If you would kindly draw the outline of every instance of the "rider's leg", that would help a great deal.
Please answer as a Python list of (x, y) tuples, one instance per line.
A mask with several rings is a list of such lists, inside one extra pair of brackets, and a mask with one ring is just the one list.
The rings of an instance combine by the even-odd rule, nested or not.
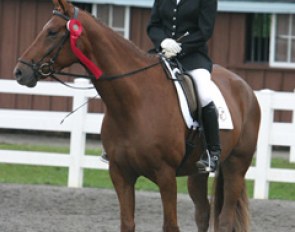
[(220, 157), (221, 150), (220, 145), (219, 134), (218, 115), (217, 110), (213, 101), (212, 97), (213, 87), (213, 83), (211, 80), (211, 75), (209, 71), (205, 69), (196, 69), (189, 72), (193, 78), (195, 84), (197, 89), (199, 99), (202, 109), (202, 118), (205, 136), (207, 144), (206, 154), (202, 155), (201, 160), (197, 162), (197, 166), (201, 172), (214, 172), (217, 168)]

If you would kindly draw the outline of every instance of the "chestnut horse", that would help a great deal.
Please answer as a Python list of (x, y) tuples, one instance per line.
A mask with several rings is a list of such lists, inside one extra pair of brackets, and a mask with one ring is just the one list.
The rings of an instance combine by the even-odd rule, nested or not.
[[(109, 165), (109, 172), (119, 200), (121, 224), (121, 232), (127, 232), (135, 231), (135, 183), (139, 176), (144, 176), (158, 185), (161, 196), (163, 209), (163, 232), (175, 232), (180, 231), (177, 220), (177, 195), (176, 176), (188, 176), (188, 190), (195, 207), (195, 219), (199, 232), (208, 231), (209, 225), (210, 207), (207, 191), (208, 174), (199, 174), (195, 164), (204, 150), (200, 137), (196, 136), (197, 147), (183, 164), (177, 175), (176, 172), (185, 155), (185, 142), (188, 131), (180, 110), (174, 85), (166, 76), (162, 66), (157, 64), (160, 56), (147, 54), (84, 11), (77, 12), (73, 5), (63, 0), (54, 0), (55, 12), (33, 43), (24, 53), (15, 67), (14, 74), (19, 84), (33, 88), (42, 77), (51, 75), (79, 61), (71, 48), (66, 26), (68, 19), (77, 18), (83, 27), (83, 31), (77, 45), (84, 55), (104, 72), (105, 80), (92, 79), (93, 84), (103, 100), (107, 108), (102, 126), (101, 135), (102, 141), (110, 160)], [(260, 111), (257, 100), (252, 90), (241, 78), (229, 71), (219, 66), (214, 66), (213, 75), (213, 80), (219, 87), (224, 96), (232, 116), (234, 130), (221, 130), (222, 155), (219, 170), (216, 174), (214, 202), (214, 230), (220, 232), (249, 231), (248, 205), (244, 178), (256, 148), (260, 118)], [(107, 77), (130, 73), (130, 77), (112, 80)]]

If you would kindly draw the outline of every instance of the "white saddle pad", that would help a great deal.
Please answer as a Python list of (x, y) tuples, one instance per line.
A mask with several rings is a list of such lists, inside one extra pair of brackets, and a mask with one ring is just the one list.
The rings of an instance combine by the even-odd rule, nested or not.
[[(226, 129), (230, 130), (233, 129), (233, 125), (231, 115), (227, 105), (223, 96), (217, 85), (212, 81), (214, 85), (214, 90), (212, 93), (213, 100), (218, 110), (219, 118), (219, 128), (222, 129)], [(176, 88), (181, 109), (184, 120), (185, 121), (188, 128), (194, 127), (198, 127), (198, 122), (193, 120), (193, 118), (191, 117), (187, 101), (182, 88), (179, 82), (178, 81), (174, 81), (175, 86)], [(170, 65), (166, 62), (168, 61), (164, 60), (167, 67), (170, 72), (173, 79), (176, 79), (175, 73), (179, 73), (179, 69), (175, 69), (171, 70)]]

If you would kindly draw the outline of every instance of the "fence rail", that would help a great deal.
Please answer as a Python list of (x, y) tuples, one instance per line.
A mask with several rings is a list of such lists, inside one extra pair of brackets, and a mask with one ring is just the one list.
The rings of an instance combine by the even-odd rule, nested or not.
[[(0, 162), (4, 163), (37, 165), (46, 166), (53, 166), (66, 167), (69, 169), (68, 178), (68, 187), (81, 187), (83, 183), (83, 169), (87, 168), (96, 169), (108, 169), (108, 165), (98, 160), (97, 157), (85, 155), (86, 134), (100, 134), (103, 114), (86, 112), (88, 107), (83, 107), (61, 124), (60, 123), (68, 112), (60, 112), (28, 110), (22, 110), (0, 109), (0, 128), (11, 129), (20, 129), (38, 131), (45, 131), (70, 132), (70, 154), (57, 154), (41, 152), (34, 152), (14, 151), (0, 150)], [(72, 109), (75, 109), (97, 94), (95, 90), (79, 90), (71, 89), (57, 83), (51, 82), (39, 82), (36, 88), (29, 88), (18, 85), (15, 81), (7, 80), (0, 80), (0, 92), (4, 93), (28, 95), (39, 95), (54, 96), (73, 97)], [(81, 87), (89, 86), (89, 82), (83, 79), (77, 79), (74, 86)]]
[[(26, 110), (0, 109), (0, 128), (29, 130), (40, 131), (46, 131), (69, 132), (71, 136), (70, 141), (70, 154), (63, 154), (39, 152), (16, 151), (0, 150), (0, 162), (4, 163), (68, 167), (69, 171), (68, 180), (68, 187), (81, 187), (83, 183), (83, 169), (108, 169), (107, 165), (101, 162), (94, 156), (85, 155), (86, 134), (100, 134), (103, 114), (97, 113), (87, 113), (87, 107), (83, 107), (69, 118), (62, 125), (60, 122), (68, 112), (61, 112)], [(273, 181), (280, 182), (295, 183), (295, 170), (272, 168), (270, 166), (272, 155), (271, 145), (290, 146), (290, 162), (295, 162), (295, 93), (283, 93), (264, 90), (256, 92), (262, 111), (262, 119), (259, 137), (256, 154), (257, 159), (255, 167), (251, 166), (246, 175), (247, 179), (254, 180), (254, 198), (261, 199), (268, 199), (269, 183)], [(0, 80), (0, 93), (31, 95), (62, 96), (73, 98), (73, 109), (78, 107), (96, 94), (96, 90), (84, 90), (82, 91), (70, 89), (57, 83), (47, 82), (39, 82), (36, 88), (29, 88), (18, 85), (15, 81), (7, 80)], [(293, 118), (292, 123), (284, 123), (274, 122), (274, 110), (283, 110), (292, 111)], [(74, 84), (79, 87), (88, 86), (89, 82), (82, 79), (77, 79)]]

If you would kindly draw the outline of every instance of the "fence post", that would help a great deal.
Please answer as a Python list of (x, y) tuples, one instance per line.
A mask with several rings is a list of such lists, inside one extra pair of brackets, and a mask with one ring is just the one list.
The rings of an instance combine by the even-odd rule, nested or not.
[(272, 97), (273, 91), (269, 90), (263, 90), (258, 92), (257, 96), (260, 104), (261, 110), (261, 120), (259, 136), (257, 145), (256, 158), (256, 164), (255, 173), (256, 173), (254, 181), (254, 194), (253, 199), (268, 199), (269, 186), (269, 182), (267, 177), (269, 169), (270, 169), (272, 148), (269, 142), (269, 138), (271, 131), (271, 127), (272, 125), (274, 112), (271, 105), (272, 101)]
[[(73, 123), (71, 131), (70, 148), (70, 163), (68, 175), (68, 187), (82, 187), (83, 183), (83, 168), (81, 167), (82, 157), (84, 156), (85, 152), (86, 134), (84, 130), (84, 125), (86, 118), (87, 112), (88, 110), (86, 105), (71, 115), (74, 123)], [(83, 90), (76, 90), (73, 99), (73, 110), (79, 107), (87, 101), (87, 97), (85, 97)], [(89, 85), (89, 81), (82, 79), (75, 79), (75, 86), (83, 87)]]
[[(290, 155), (289, 162), (295, 162), (295, 141), (290, 147)], [(292, 129), (294, 133), (295, 131), (295, 110), (293, 107), (292, 118)], [(295, 94), (295, 88), (294, 90), (294, 96)]]

